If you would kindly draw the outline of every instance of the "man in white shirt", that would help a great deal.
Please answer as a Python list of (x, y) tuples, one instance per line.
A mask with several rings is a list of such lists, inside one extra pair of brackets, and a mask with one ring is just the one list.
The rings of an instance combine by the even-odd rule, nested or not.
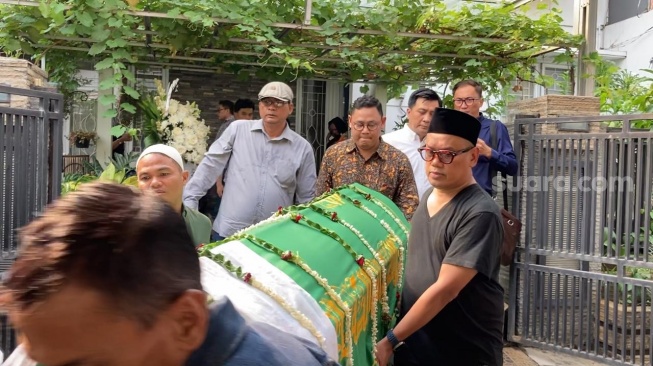
[(407, 116), (408, 121), (402, 129), (382, 135), (382, 139), (389, 144), (406, 154), (410, 161), (413, 171), (420, 199), (431, 186), (425, 173), (424, 162), (420, 155), (418, 149), (426, 135), (433, 115), (436, 109), (442, 106), (442, 101), (438, 94), (431, 89), (426, 88), (422, 88), (417, 90), (410, 95), (408, 103)]
[(290, 128), (286, 118), (293, 113), (293, 91), (287, 84), (280, 82), (272, 82), (265, 85), (259, 93), (259, 112), (261, 119), (252, 121), (238, 120), (230, 124), (219, 138), (212, 144), (195, 172), (184, 189), (183, 200), (186, 207), (197, 209), (199, 200), (215, 183), (218, 176), (225, 177), (224, 193), (217, 216), (214, 222), (212, 239), (218, 241), (232, 235), (240, 230), (270, 217), (278, 208), (308, 202), (314, 198), (317, 171), (313, 149), (309, 142)]

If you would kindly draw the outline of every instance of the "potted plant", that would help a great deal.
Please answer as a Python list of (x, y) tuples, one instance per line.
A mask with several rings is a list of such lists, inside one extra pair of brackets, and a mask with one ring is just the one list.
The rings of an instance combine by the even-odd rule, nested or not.
[(97, 133), (94, 131), (74, 131), (70, 133), (69, 139), (70, 143), (75, 145), (75, 147), (80, 148), (88, 148), (90, 144), (91, 140), (95, 140), (97, 137)]
[[(600, 289), (599, 312), (599, 335), (607, 331), (609, 335), (604, 345), (604, 339), (599, 339), (599, 348), (614, 357), (621, 357), (628, 362), (639, 363), (646, 355), (650, 354), (652, 345), (650, 340), (651, 324), (646, 317), (651, 313), (653, 296), (650, 287), (629, 284), (605, 282)], [(653, 256), (653, 225), (649, 228), (643, 226), (632, 232), (621, 233), (619, 245), (617, 239), (619, 234), (604, 227), (603, 240), (603, 255), (617, 258), (640, 257), (646, 258)], [(623, 276), (648, 281), (653, 280), (653, 270), (649, 268), (633, 266), (623, 266)], [(602, 264), (602, 273), (617, 275), (617, 265)], [(653, 211), (647, 214), (653, 219)], [(634, 250), (639, 247), (639, 253)], [(648, 248), (649, 253), (643, 253)], [(630, 254), (626, 249), (630, 247)], [(641, 338), (639, 334), (646, 334)], [(642, 214), (646, 213), (643, 209)]]

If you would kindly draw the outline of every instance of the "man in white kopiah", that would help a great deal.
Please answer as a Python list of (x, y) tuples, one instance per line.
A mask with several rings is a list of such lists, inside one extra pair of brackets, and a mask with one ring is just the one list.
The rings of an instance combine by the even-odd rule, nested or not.
[(280, 82), (272, 82), (265, 85), (259, 93), (259, 113), (262, 119), (251, 121), (238, 120), (231, 123), (224, 132), (211, 146), (185, 188), (183, 197), (186, 207), (197, 208), (199, 199), (203, 197), (207, 190), (215, 184), (217, 178), (221, 176), (225, 178), (224, 192), (217, 218), (213, 224), (213, 240), (221, 240), (244, 228), (270, 217), (278, 208), (310, 201), (315, 196), (316, 166), (312, 146), (302, 137), (291, 129), (287, 122), (287, 117), (293, 112), (293, 92), (289, 86)]
[(157, 194), (175, 209), (183, 218), (195, 245), (206, 244), (210, 242), (211, 228), (211, 221), (197, 210), (185, 206), (182, 201), (183, 189), (188, 180), (189, 172), (184, 170), (182, 157), (175, 148), (162, 144), (156, 144), (145, 149), (141, 154), (136, 163), (136, 170), (139, 188), (144, 191), (149, 190)]

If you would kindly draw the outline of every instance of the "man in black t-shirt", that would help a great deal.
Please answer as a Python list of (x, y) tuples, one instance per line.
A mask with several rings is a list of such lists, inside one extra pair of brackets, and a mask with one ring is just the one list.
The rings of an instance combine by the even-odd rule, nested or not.
[(476, 143), (480, 129), (478, 120), (462, 112), (439, 107), (434, 114), (420, 154), (426, 162), (425, 167), (429, 182), (434, 187), (425, 193), (412, 219), (401, 304), (400, 320), (377, 345), (376, 356), (381, 366), (385, 366), (394, 353), (394, 366), (502, 366), (503, 291), (498, 282), (503, 231), (499, 208), (493, 200), (473, 179), (472, 169), (478, 161), (479, 153)]

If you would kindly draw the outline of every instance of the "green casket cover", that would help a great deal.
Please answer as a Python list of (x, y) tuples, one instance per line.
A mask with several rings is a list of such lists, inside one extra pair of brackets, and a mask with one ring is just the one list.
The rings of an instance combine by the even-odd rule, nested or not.
[[(246, 283), (266, 294), (308, 330), (317, 340), (325, 338), (310, 321), (284, 299), (289, 298), (275, 291), (275, 276), (253, 276), (254, 264), (240, 262), (235, 266), (228, 251), (221, 248), (224, 244), (237, 241), (289, 277), (317, 303), (335, 329), (338, 359), (342, 365), (371, 365), (375, 363), (373, 347), (396, 322), (398, 300), (401, 291), (407, 241), (410, 226), (402, 213), (392, 201), (382, 194), (359, 184), (352, 184), (329, 191), (306, 204), (282, 208), (269, 219), (245, 229), (222, 241), (204, 246), (200, 249), (200, 256), (210, 259)], [(229, 286), (222, 289), (229, 297)]]

